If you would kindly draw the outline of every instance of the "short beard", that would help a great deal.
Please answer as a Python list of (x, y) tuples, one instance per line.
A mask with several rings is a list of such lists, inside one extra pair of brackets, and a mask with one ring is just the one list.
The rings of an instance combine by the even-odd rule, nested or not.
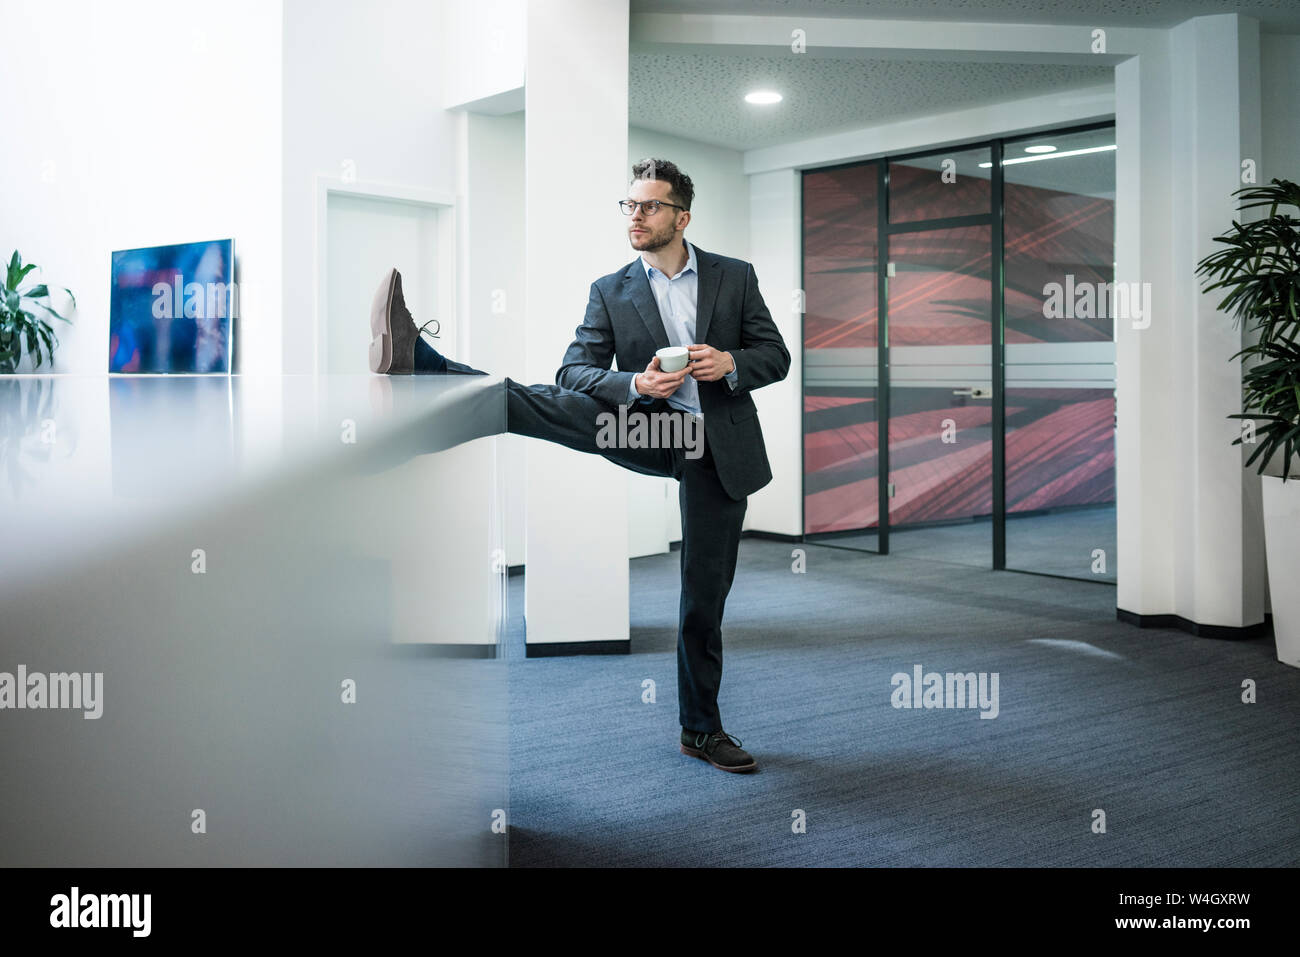
[(672, 242), (676, 235), (676, 231), (674, 230), (660, 241), (654, 241), (653, 244), (642, 247), (641, 252), (647, 252), (656, 251), (665, 247)]

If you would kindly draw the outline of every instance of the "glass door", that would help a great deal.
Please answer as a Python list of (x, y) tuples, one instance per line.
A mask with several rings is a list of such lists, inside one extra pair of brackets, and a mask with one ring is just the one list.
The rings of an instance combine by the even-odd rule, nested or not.
[(1115, 355), (1111, 295), (1114, 272), (1114, 126), (1102, 123), (946, 150), (806, 171), (803, 175), (804, 536), (809, 541), (888, 554), (893, 551), (962, 564), (1115, 582)]
[(1116, 579), (1115, 446), (1115, 328), (1109, 292), (1114, 276), (1115, 127), (1108, 126), (1067, 133), (1050, 132), (1006, 143), (1004, 157), (1006, 361), (1006, 568), (1115, 583)]
[(992, 323), (990, 304), (990, 225), (980, 225), (918, 231), (890, 236), (888, 304), (889, 420), (889, 550), (893, 553), (919, 552), (928, 558), (989, 567), (991, 549), (993, 420)]
[(992, 277), (992, 180), (988, 147), (890, 162), (886, 316), (888, 397), (888, 551), (989, 568), (993, 527), (994, 371), (995, 318)]

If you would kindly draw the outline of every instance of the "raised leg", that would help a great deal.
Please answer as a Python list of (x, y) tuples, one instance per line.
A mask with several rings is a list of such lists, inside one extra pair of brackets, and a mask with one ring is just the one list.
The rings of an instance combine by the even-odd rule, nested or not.
[[(604, 415), (618, 416), (618, 408), (609, 406), (587, 394), (548, 384), (524, 385), (506, 377), (508, 394), (507, 427), (511, 433), (525, 435), (557, 443), (578, 451), (601, 455), (616, 464), (642, 474), (675, 478), (680, 468), (681, 455), (668, 448), (634, 448), (602, 447), (599, 440)], [(488, 374), (443, 356), (420, 338), (414, 348), (414, 370), (416, 374), (483, 375)], [(668, 409), (666, 402), (652, 407)]]
[(682, 458), (680, 451), (669, 448), (634, 448), (602, 447), (599, 441), (604, 416), (618, 416), (618, 408), (609, 406), (589, 395), (553, 385), (522, 385), (507, 378), (508, 399), (507, 412), (508, 428), (511, 433), (531, 436), (560, 444), (578, 451), (599, 454), (618, 465), (643, 474), (675, 478), (681, 466)]

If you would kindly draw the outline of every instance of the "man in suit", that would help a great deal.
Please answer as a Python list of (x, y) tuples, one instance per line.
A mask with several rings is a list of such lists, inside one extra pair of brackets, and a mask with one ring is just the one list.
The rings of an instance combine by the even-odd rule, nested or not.
[[(619, 203), (629, 220), (629, 241), (641, 257), (592, 283), (586, 315), (564, 356), (554, 385), (525, 386), (506, 378), (508, 430), (603, 456), (636, 472), (678, 478), (682, 520), (681, 595), (677, 657), (681, 751), (733, 773), (753, 771), (757, 763), (723, 727), (717, 702), (722, 670), (721, 618), (734, 575), (747, 496), (770, 482), (772, 475), (751, 391), (786, 377), (791, 358), (762, 298), (752, 266), (741, 260), (712, 254), (684, 240), (694, 194), (693, 182), (670, 161), (650, 158), (635, 164), (627, 198)], [(372, 313), (371, 370), (389, 374), (486, 374), (440, 355), (425, 341), (402, 301), (400, 275), (393, 269), (377, 293)], [(622, 404), (634, 411), (682, 417), (680, 435), (692, 435), (702, 426), (704, 448), (612, 446), (599, 440), (600, 426)], [(689, 364), (679, 372), (664, 372), (655, 351), (672, 345), (689, 348)]]

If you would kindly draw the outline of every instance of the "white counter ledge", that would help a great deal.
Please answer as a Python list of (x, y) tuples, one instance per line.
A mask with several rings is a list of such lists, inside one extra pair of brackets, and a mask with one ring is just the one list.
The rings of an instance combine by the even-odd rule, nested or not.
[(9, 773), (0, 800), (0, 865), (275, 864), (500, 864), (505, 840), (490, 830), (492, 813), (506, 807), (505, 662), (495, 657), (504, 610), (502, 502), (495, 436), (506, 430), (503, 380), (487, 377), (274, 376), (14, 376), (0, 379), (0, 695), (6, 673), (103, 675), (98, 718), (72, 707), (0, 707), (0, 761)]

